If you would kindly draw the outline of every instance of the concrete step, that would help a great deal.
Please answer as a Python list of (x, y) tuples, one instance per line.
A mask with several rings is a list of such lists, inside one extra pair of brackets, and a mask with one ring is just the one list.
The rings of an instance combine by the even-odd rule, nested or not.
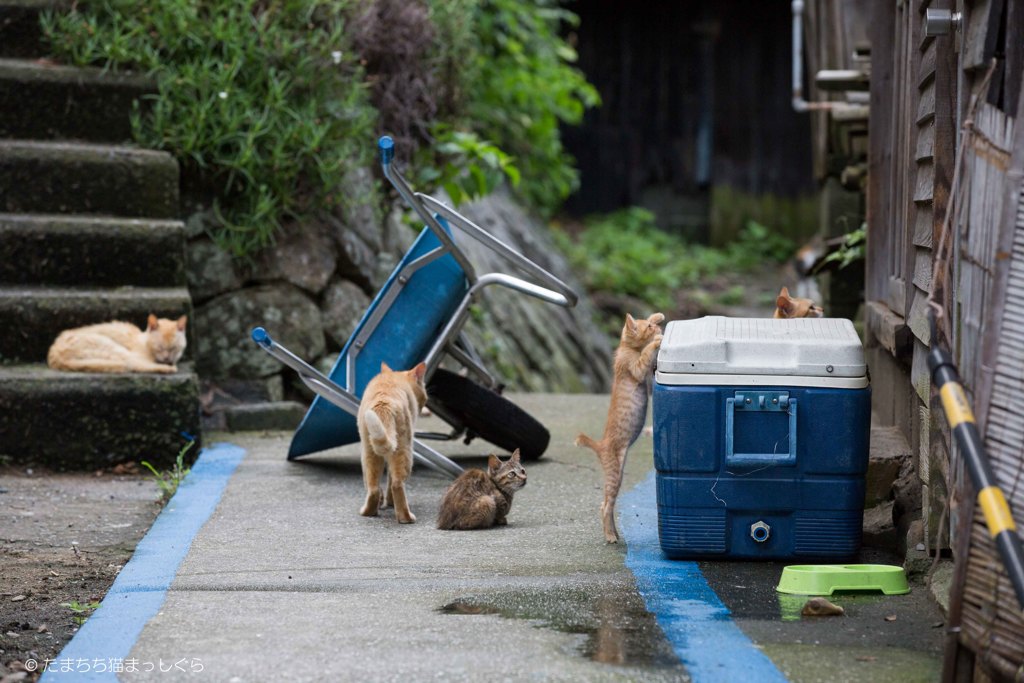
[(42, 365), (0, 366), (0, 454), (17, 463), (37, 463), (60, 470), (90, 470), (126, 461), (147, 460), (159, 469), (168, 468), (186, 441), (181, 432), (199, 437), (199, 402), (197, 377), (186, 367), (174, 375), (76, 373), (52, 371)]
[(298, 427), (306, 413), (308, 407), (303, 404), (293, 401), (281, 401), (230, 406), (223, 408), (228, 431), (293, 431)]
[(172, 156), (166, 153), (129, 147), (64, 142), (0, 140), (0, 211), (16, 213), (70, 213), (103, 214), (129, 217), (176, 218), (178, 213), (178, 165)]
[(0, 213), (0, 284), (108, 287), (131, 285), (143, 287), (186, 287), (184, 226), (180, 221), (103, 217)]
[(39, 61), (0, 59), (0, 138), (35, 139), (77, 139), (98, 142), (122, 142), (132, 140), (130, 114), (135, 100), (156, 89), (151, 81), (141, 76), (106, 73), (99, 69), (61, 66)]
[(40, 25), (39, 15), (43, 10), (60, 7), (63, 3), (54, 0), (2, 0), (0, 4), (0, 56), (21, 58), (32, 57), (43, 57), (47, 52), (47, 46), (44, 42)]
[[(60, 332), (66, 329), (113, 320), (121, 320), (143, 326), (149, 313), (164, 317), (176, 318), (183, 314), (191, 314), (191, 303), (187, 288), (146, 288), (124, 287), (113, 289), (84, 289), (18, 286), (0, 289), (0, 331), (0, 363), (45, 362), (49, 347)], [(190, 347), (193, 338), (189, 332)]]

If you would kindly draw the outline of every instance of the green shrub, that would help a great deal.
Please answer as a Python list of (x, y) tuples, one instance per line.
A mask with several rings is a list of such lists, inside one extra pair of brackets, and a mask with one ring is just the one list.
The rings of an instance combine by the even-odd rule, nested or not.
[(558, 32), (578, 19), (551, 0), (423, 0), (424, 6), (399, 0), (289, 0), (280, 4), (248, 0), (98, 0), (43, 16), (43, 27), (56, 57), (71, 64), (146, 71), (155, 78), (158, 91), (133, 117), (134, 134), (140, 145), (169, 151), (182, 163), (187, 177), (199, 179), (200, 191), (213, 197), (219, 220), (211, 235), (234, 254), (242, 257), (270, 244), (283, 221), (307, 217), (346, 201), (338, 190), (348, 168), (371, 165), (374, 132), (394, 133), (419, 190), (444, 186), (456, 202), (485, 195), (506, 178), (533, 207), (549, 211), (577, 186), (577, 173), (561, 142), (559, 124), (579, 124), (586, 107), (598, 104), (598, 94), (573, 65), (577, 55)]
[[(653, 214), (644, 208), (632, 207), (609, 214), (587, 218), (585, 229), (574, 240), (562, 230), (554, 230), (556, 242), (568, 256), (575, 269), (580, 272), (588, 290), (635, 297), (658, 310), (671, 311), (675, 307), (677, 290), (696, 286), (721, 273), (747, 271), (769, 261), (783, 261), (792, 255), (795, 244), (750, 220), (737, 240), (723, 249), (691, 244), (658, 228)], [(738, 304), (743, 298), (742, 289), (735, 287), (724, 293), (724, 303)]]
[(866, 221), (858, 228), (842, 236), (842, 242), (837, 250), (832, 252), (825, 258), (820, 267), (830, 263), (838, 263), (838, 269), (843, 269), (856, 262), (864, 260), (866, 252), (866, 232), (867, 226)]
[(473, 133), (455, 130), (444, 124), (435, 125), (437, 143), (428, 152), (434, 158), (428, 163), (423, 161), (425, 155), (420, 155), (420, 162), (414, 168), (417, 184), (426, 187), (442, 187), (457, 206), (468, 200), (485, 196), (491, 192), (506, 178), (517, 188), (520, 180), (519, 171), (509, 156), (501, 149)]
[(236, 255), (247, 254), (269, 244), (282, 220), (338, 205), (343, 199), (337, 190), (348, 167), (370, 163), (374, 113), (367, 100), (357, 56), (349, 50), (345, 13), (351, 2), (299, 0), (268, 4), (251, 0), (211, 0), (199, 3), (188, 0), (97, 0), (79, 8), (44, 15), (43, 27), (56, 57), (77, 65), (99, 64), (110, 68), (143, 70), (155, 78), (158, 91), (133, 118), (134, 134), (142, 145), (172, 152), (188, 170), (195, 173), (215, 196), (220, 225), (212, 236)]
[(766, 259), (783, 262), (792, 257), (797, 245), (790, 239), (773, 231), (759, 222), (752, 220), (748, 220), (744, 228), (740, 233), (737, 240), (728, 246), (727, 250), (736, 258), (743, 261), (743, 265), (754, 265)]
[[(498, 166), (518, 185), (519, 194), (538, 210), (553, 211), (579, 184), (574, 162), (562, 145), (559, 124), (580, 124), (586, 108), (600, 104), (597, 92), (573, 64), (577, 57), (572, 47), (559, 35), (561, 26), (577, 24), (578, 16), (562, 8), (553, 0), (428, 0), (438, 32), (436, 66), (446, 79), (451, 101), (443, 121), (448, 125), (434, 132), (442, 146), (439, 181), (443, 184), (453, 176), (458, 177), (466, 166), (491, 173), (485, 178), (470, 169), (476, 189), (490, 189), (480, 180), (499, 180), (494, 171)], [(476, 164), (474, 159), (458, 158), (462, 150), (445, 146), (453, 129), (472, 133), (499, 149), (510, 158), (506, 164)], [(461, 182), (462, 189), (474, 187)]]
[(656, 307), (666, 307), (671, 305), (670, 293), (682, 284), (682, 274), (673, 259), (686, 248), (681, 240), (658, 229), (652, 213), (644, 209), (633, 207), (602, 216), (591, 217), (587, 222), (587, 227), (574, 243), (563, 233), (555, 231), (556, 240), (569, 256), (571, 262), (583, 275), (587, 290), (609, 292), (636, 297)]

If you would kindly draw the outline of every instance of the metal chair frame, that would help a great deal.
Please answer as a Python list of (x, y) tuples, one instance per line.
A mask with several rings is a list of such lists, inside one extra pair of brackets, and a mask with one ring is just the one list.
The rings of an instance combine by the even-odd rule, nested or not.
[[(413, 191), (394, 164), (394, 142), (385, 135), (378, 142), (379, 156), (384, 175), (439, 241), (440, 246), (405, 265), (396, 275), (395, 280), (352, 342), (346, 361), (346, 386), (341, 386), (273, 340), (263, 328), (254, 328), (252, 338), (266, 352), (297, 372), (303, 383), (318, 395), (354, 417), (358, 412), (360, 401), (352, 389), (357, 357), (415, 271), (444, 256), (450, 254), (462, 269), (470, 286), (424, 358), (428, 380), (446, 354), (472, 372), (489, 388), (498, 388), (498, 382), (485, 366), (462, 331), (472, 304), (479, 300), (484, 289), (491, 286), (501, 286), (553, 304), (569, 308), (576, 305), (578, 297), (568, 285), (480, 227), (452, 208), (428, 195)], [(538, 284), (504, 273), (477, 274), (469, 259), (442, 225), (442, 220), (506, 259), (522, 272), (543, 284)], [(442, 435), (417, 433), (413, 446), (415, 461), (454, 478), (463, 472), (461, 467), (423, 442), (423, 438), (447, 438)], [(452, 420), (441, 408), (434, 411), (451, 424)]]

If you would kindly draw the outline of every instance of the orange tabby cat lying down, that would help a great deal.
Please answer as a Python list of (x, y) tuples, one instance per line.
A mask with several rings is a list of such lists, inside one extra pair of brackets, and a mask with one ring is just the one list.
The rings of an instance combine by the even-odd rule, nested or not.
[(145, 331), (130, 323), (115, 321), (62, 331), (49, 349), (47, 361), (50, 368), (60, 370), (91, 372), (136, 372), (173, 373), (177, 371), (176, 362), (181, 358), (186, 346), (185, 326), (188, 316), (182, 316), (176, 320), (160, 319), (150, 313)]

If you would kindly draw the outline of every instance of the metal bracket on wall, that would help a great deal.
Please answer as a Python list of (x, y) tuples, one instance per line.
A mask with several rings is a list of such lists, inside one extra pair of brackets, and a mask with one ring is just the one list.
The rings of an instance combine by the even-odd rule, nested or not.
[(927, 9), (924, 21), (924, 31), (925, 35), (930, 37), (947, 35), (961, 28), (963, 16), (961, 12), (957, 12), (947, 9)]

